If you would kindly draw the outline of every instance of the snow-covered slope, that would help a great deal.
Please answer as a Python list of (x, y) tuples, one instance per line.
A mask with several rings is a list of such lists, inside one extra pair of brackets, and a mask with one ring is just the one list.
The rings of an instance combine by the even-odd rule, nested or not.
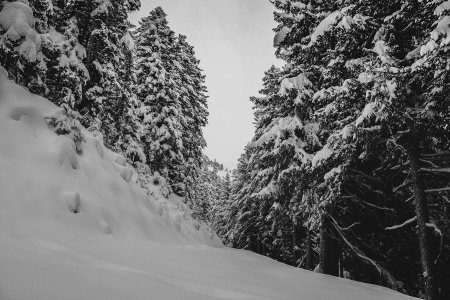
[(218, 240), (203, 228), (199, 229), (183, 210), (181, 200), (173, 197), (167, 201), (155, 190), (149, 198), (136, 182), (136, 174), (118, 155), (104, 148), (100, 141), (85, 132), (87, 142), (83, 144), (83, 154), (77, 154), (70, 138), (55, 134), (44, 118), (58, 109), (44, 98), (34, 96), (6, 79), (5, 71), (0, 68), (0, 300), (137, 299), (193, 299), (344, 299), (348, 300), (365, 299), (408, 299), (408, 297), (383, 288), (330, 277), (286, 266), (250, 252), (223, 248)]
[(33, 95), (6, 79), (3, 68), (0, 77), (0, 126), (1, 130), (0, 151), (0, 231), (17, 236), (32, 236), (47, 234), (57, 238), (71, 238), (71, 236), (87, 235), (91, 237), (108, 236), (112, 238), (136, 237), (157, 242), (181, 244), (200, 244), (221, 245), (217, 239), (202, 228), (197, 230), (188, 214), (177, 208), (184, 206), (179, 198), (173, 197), (167, 200), (157, 193), (157, 187), (151, 198), (147, 195), (137, 182), (137, 173), (127, 165), (123, 157), (106, 149), (99, 140), (90, 135), (87, 131), (83, 132), (87, 141), (82, 144), (83, 151), (80, 155), (76, 153), (73, 141), (67, 135), (57, 135), (43, 118), (53, 114), (59, 109), (47, 100)]

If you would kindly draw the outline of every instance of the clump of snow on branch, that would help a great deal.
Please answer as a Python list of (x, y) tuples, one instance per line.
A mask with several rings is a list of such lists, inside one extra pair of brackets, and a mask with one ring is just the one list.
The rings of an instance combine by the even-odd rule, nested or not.
[(17, 2), (3, 2), (3, 8), (0, 13), (0, 25), (6, 30), (6, 34), (10, 40), (15, 41), (19, 39), (28, 35), (30, 31), (33, 32), (34, 30), (34, 21), (33, 14), (31, 8), (26, 4), (21, 2), (15, 1)]
[(281, 30), (277, 32), (274, 38), (274, 42), (273, 43), (274, 47), (276, 47), (282, 43), (285, 39), (287, 35), (291, 32), (291, 30), (290, 28), (285, 26)]
[(289, 78), (285, 78), (281, 81), (280, 88), (278, 94), (282, 96), (286, 96), (291, 89), (296, 89), (298, 92), (297, 99), (296, 97), (295, 103), (298, 104), (302, 102), (300, 96), (303, 95), (307, 95), (311, 97), (312, 97), (313, 93), (312, 88), (313, 88), (313, 84), (311, 82), (303, 72), (295, 77)]
[(263, 145), (274, 138), (280, 137), (281, 133), (286, 130), (294, 130), (297, 128), (302, 128), (303, 126), (301, 122), (297, 117), (293, 116), (287, 116), (289, 117), (280, 118), (273, 121), (270, 129), (266, 132), (258, 139), (251, 144), (252, 147), (258, 147)]
[(315, 154), (311, 162), (313, 167), (318, 165), (323, 161), (327, 159), (332, 156), (333, 152), (332, 149), (330, 149), (328, 145), (325, 145), (322, 149)]
[(311, 46), (316, 43), (319, 37), (323, 35), (328, 31), (332, 29), (334, 25), (338, 24), (339, 17), (340, 19), (343, 15), (342, 11), (339, 10), (332, 13), (322, 20), (316, 28), (314, 32), (312, 33), (310, 41), (308, 45), (309, 46)]

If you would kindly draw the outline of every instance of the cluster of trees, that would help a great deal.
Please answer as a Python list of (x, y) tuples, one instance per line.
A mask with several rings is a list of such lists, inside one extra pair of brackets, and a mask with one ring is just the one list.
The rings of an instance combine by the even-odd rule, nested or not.
[(210, 225), (214, 232), (221, 232), (225, 220), (224, 215), (228, 206), (227, 202), (229, 201), (231, 193), (231, 172), (221, 164), (205, 155), (204, 154), (202, 168), (198, 180), (194, 183), (190, 206), (193, 210), (194, 217)]
[(293, 265), (334, 275), (382, 285), (428, 299), (448, 299), (450, 295), (448, 282), (450, 266), (450, 56), (450, 1), (378, 0), (271, 0), (275, 7), (275, 19), (278, 24), (274, 41), (277, 57), (285, 61), (282, 68), (272, 67), (266, 72), (261, 97), (254, 97), (256, 133), (242, 155), (232, 183), (232, 189), (219, 233), (225, 242), (234, 247), (245, 248)]
[(84, 139), (80, 133), (80, 123), (104, 142), (105, 146), (121, 153), (144, 174), (157, 172), (167, 179), (174, 192), (181, 196), (190, 196), (193, 183), (197, 180), (202, 161), (202, 150), (206, 145), (202, 132), (208, 117), (205, 79), (192, 46), (187, 43), (185, 36), (177, 35), (170, 29), (164, 11), (159, 7), (155, 9), (135, 28), (129, 21), (129, 14), (140, 8), (140, 0), (23, 0), (19, 1), (1, 1), (0, 6), (1, 21), (0, 26), (0, 65), (8, 71), (10, 78), (33, 92), (46, 98), (62, 107), (67, 117), (64, 122), (71, 122), (59, 127), (66, 128), (64, 132), (77, 131), (80, 143)]

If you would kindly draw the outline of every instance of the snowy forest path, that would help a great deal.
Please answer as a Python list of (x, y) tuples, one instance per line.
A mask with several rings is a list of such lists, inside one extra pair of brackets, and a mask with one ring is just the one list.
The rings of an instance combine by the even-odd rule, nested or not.
[(0, 273), (0, 299), (10, 300), (21, 299), (75, 299), (147, 299), (150, 294), (152, 299), (225, 299), (229, 300), (254, 299), (266, 300), (271, 299), (343, 299), (350, 300), (355, 299), (381, 300), (414, 299), (384, 288), (336, 278), (291, 267), (248, 251), (204, 246), (174, 245), (167, 245), (134, 239), (118, 241), (114, 238), (108, 237), (98, 240), (87, 238), (73, 238), (65, 240), (6, 237), (1, 237), (0, 244), (3, 254), (0, 261), (3, 270), (9, 271)]

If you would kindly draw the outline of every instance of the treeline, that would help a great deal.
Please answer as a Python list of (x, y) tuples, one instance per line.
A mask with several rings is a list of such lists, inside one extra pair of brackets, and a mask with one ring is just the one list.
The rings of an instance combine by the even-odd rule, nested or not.
[(450, 298), (450, 88), (449, 81), (450, 1), (350, 0), (271, 0), (275, 7), (275, 19), (278, 24), (275, 37), (276, 55), (285, 62), (283, 68), (271, 67), (265, 74), (261, 96), (252, 98), (256, 130), (255, 135), (243, 154), (234, 175), (230, 199), (222, 209), (225, 228), (218, 232), (227, 244), (234, 247), (248, 249), (298, 267), (385, 286), (430, 300)]
[(0, 65), (8, 71), (10, 78), (35, 93), (45, 97), (62, 108), (64, 118), (52, 119), (52, 125), (59, 128), (58, 133), (72, 135), (77, 146), (84, 142), (79, 124), (84, 126), (108, 147), (123, 154), (145, 177), (156, 172), (167, 179), (173, 191), (181, 196), (190, 197), (191, 189), (198, 177), (202, 161), (202, 150), (206, 145), (202, 132), (208, 118), (205, 79), (192, 46), (187, 43), (185, 36), (177, 35), (170, 29), (164, 11), (159, 7), (155, 9), (135, 28), (129, 21), (129, 14), (140, 8), (140, 0), (24, 0), (20, 1), (1, 1), (0, 6)]

